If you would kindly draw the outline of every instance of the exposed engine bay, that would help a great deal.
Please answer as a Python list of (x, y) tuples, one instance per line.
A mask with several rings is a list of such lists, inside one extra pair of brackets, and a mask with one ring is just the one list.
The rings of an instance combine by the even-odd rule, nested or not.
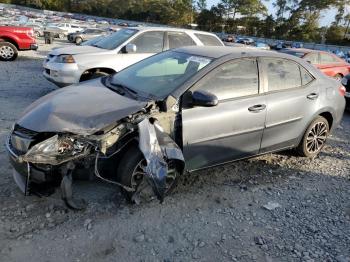
[[(63, 199), (70, 208), (77, 209), (82, 209), (87, 205), (83, 200), (73, 199), (72, 181), (74, 173), (84, 170), (87, 176), (92, 172), (96, 176), (104, 181), (118, 185), (128, 192), (137, 192), (138, 187), (127, 185), (119, 181), (116, 175), (116, 165), (122, 165), (120, 159), (130, 146), (138, 146), (146, 161), (146, 165), (143, 169), (145, 175), (144, 182), (151, 186), (154, 194), (161, 203), (164, 199), (166, 192), (166, 182), (168, 171), (168, 165), (170, 161), (178, 176), (184, 172), (184, 159), (181, 149), (181, 131), (177, 130), (179, 114), (175, 99), (171, 97), (160, 104), (149, 102), (143, 109), (107, 126), (102, 130), (93, 133), (80, 131), (80, 134), (70, 132), (50, 133), (46, 139), (31, 146), (25, 154), (18, 156), (18, 162), (27, 165), (27, 175), (26, 180), (22, 187), (22, 191), (27, 195), (35, 193), (35, 186), (32, 187), (31, 178), (31, 168), (39, 166), (49, 166), (53, 171), (54, 175), (59, 177)], [(10, 146), (17, 142), (10, 141)]]

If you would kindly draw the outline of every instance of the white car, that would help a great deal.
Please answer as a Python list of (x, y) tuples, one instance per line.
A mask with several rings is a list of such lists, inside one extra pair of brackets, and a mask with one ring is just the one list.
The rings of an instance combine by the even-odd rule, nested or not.
[(57, 29), (61, 31), (62, 32), (58, 34), (59, 38), (63, 39), (64, 38), (70, 33), (72, 33), (79, 32), (84, 30), (84, 28), (80, 27), (79, 26), (67, 23), (60, 23), (58, 24), (52, 24), (46, 27), (45, 29), (49, 31), (52, 29), (53, 30), (57, 30)]
[(43, 64), (44, 69), (43, 74), (45, 78), (59, 86), (66, 86), (117, 72), (137, 62), (155, 54), (169, 49), (187, 46), (225, 46), (216, 35), (210, 33), (199, 31), (175, 28), (157, 27), (133, 27), (131, 28), (124, 28), (113, 34), (104, 38), (91, 46), (71, 46), (52, 50)]

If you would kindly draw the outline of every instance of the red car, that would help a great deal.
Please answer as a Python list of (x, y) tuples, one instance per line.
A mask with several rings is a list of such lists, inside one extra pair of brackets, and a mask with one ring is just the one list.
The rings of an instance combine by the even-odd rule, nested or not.
[(18, 55), (18, 51), (31, 50), (38, 50), (38, 45), (36, 44), (36, 40), (34, 36), (34, 32), (32, 28), (24, 27), (0, 26), (0, 60), (5, 61), (12, 61), (16, 59)]
[(350, 73), (350, 64), (335, 55), (331, 53), (317, 50), (306, 49), (298, 48), (299, 49), (293, 48), (287, 48), (279, 51), (281, 52), (299, 57), (308, 61), (323, 72), (325, 74), (331, 77), (333, 77), (341, 81), (342, 78)]

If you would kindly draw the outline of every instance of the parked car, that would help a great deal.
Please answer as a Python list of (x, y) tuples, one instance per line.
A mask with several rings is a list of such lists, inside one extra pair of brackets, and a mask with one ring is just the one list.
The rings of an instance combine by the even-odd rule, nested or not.
[(44, 69), (43, 73), (45, 78), (59, 86), (65, 86), (87, 80), (103, 76), (120, 71), (130, 65), (150, 56), (168, 49), (191, 45), (224, 46), (219, 38), (213, 34), (205, 32), (175, 28), (159, 27), (138, 27), (136, 28), (125, 28), (115, 33), (108, 36), (91, 46), (85, 46), (67, 47), (53, 50), (48, 56), (43, 65)]
[(61, 39), (64, 39), (69, 33), (73, 33), (82, 31), (85, 29), (79, 26), (67, 23), (60, 23), (58, 24), (52, 24), (48, 25), (45, 29), (45, 31), (51, 31), (55, 30), (60, 31), (57, 33), (57, 37)]
[(97, 28), (89, 28), (80, 32), (72, 33), (68, 34), (67, 38), (69, 42), (73, 42), (79, 45), (80, 44), (85, 41), (92, 39), (99, 36), (108, 34), (108, 32), (106, 30)]
[(280, 41), (276, 42), (273, 46), (272, 44), (271, 49), (278, 50), (280, 50), (286, 48), (291, 48), (293, 43), (289, 41)]
[(350, 110), (350, 74), (346, 75), (342, 80), (342, 83), (344, 86), (346, 90), (345, 96), (346, 100), (346, 109), (349, 110)]
[(260, 42), (256, 42), (251, 45), (259, 49), (266, 50), (270, 50), (270, 46), (268, 44)]
[(254, 39), (250, 38), (238, 38), (236, 41), (236, 43), (244, 44), (246, 45), (250, 45), (254, 43), (255, 42)]
[(271, 152), (295, 148), (301, 156), (314, 158), (321, 151), (330, 132), (336, 128), (341, 120), (345, 105), (345, 89), (339, 82), (327, 77), (303, 59), (274, 52), (226, 47), (196, 47), (192, 46), (166, 51), (143, 60), (113, 75), (89, 81), (67, 88), (57, 90), (41, 98), (30, 106), (15, 124), (6, 144), (14, 171), (15, 180), (25, 194), (38, 188), (61, 185), (62, 195), (68, 205), (74, 208), (82, 208), (72, 197), (72, 176), (76, 172), (89, 175), (89, 170), (101, 179), (122, 187), (127, 199), (137, 202), (151, 190), (162, 201), (164, 197), (174, 186), (178, 177), (185, 172), (206, 168), (231, 161)]
[(32, 28), (24, 27), (4, 26), (0, 26), (0, 60), (5, 61), (12, 61), (16, 59), (18, 55), (18, 51), (33, 50), (37, 50), (38, 46), (35, 39), (33, 30)]
[(280, 50), (280, 52), (296, 56), (308, 61), (309, 62), (319, 69), (325, 74), (338, 80), (341, 81), (343, 77), (349, 74), (350, 70), (350, 64), (333, 54), (324, 51), (305, 49), (298, 49), (289, 48)]
[(107, 36), (99, 36), (94, 38), (81, 43), (80, 46), (92, 46)]

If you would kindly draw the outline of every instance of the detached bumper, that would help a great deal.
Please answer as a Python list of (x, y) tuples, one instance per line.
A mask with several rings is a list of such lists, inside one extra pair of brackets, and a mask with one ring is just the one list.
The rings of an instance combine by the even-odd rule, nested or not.
[(38, 44), (31, 44), (30, 46), (30, 50), (38, 50)]

